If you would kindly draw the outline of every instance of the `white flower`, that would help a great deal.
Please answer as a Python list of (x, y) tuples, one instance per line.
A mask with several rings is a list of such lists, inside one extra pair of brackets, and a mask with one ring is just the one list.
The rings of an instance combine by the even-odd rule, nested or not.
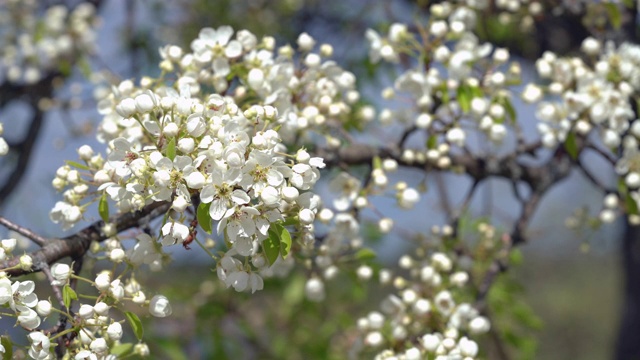
[(325, 296), (325, 291), (324, 284), (319, 278), (313, 277), (306, 282), (305, 287), (305, 293), (307, 298), (312, 301), (318, 302), (324, 300)]
[(96, 355), (89, 350), (82, 350), (73, 358), (76, 360), (96, 360), (98, 359)]
[(99, 354), (103, 354), (107, 352), (109, 348), (105, 339), (103, 338), (95, 338), (90, 344), (90, 349), (95, 353)]
[(415, 189), (411, 188), (406, 188), (399, 193), (398, 200), (399, 206), (404, 209), (411, 209), (420, 199), (420, 195)]
[(17, 321), (20, 325), (27, 329), (33, 329), (37, 328), (40, 324), (41, 320), (37, 313), (33, 310), (24, 306), (17, 306), (17, 310), (20, 311), (18, 316)]
[(48, 359), (50, 355), (49, 349), (50, 347), (50, 341), (48, 337), (41, 332), (31, 332), (28, 336), (31, 346), (28, 352), (30, 357), (34, 359), (41, 360)]
[(162, 228), (162, 236), (163, 234), (162, 243), (165, 247), (166, 246), (183, 243), (185, 239), (189, 236), (190, 232), (189, 227), (183, 224), (177, 222), (173, 222), (169, 221)]
[(4, 138), (0, 137), (0, 156), (3, 156), (7, 154), (9, 150), (9, 147)]
[(310, 51), (315, 45), (315, 41), (310, 35), (305, 32), (301, 33), (297, 39), (297, 43), (301, 51)]
[(11, 286), (13, 295), (10, 303), (10, 307), (14, 310), (16, 310), (18, 306), (25, 306), (31, 308), (36, 307), (38, 300), (37, 295), (33, 292), (35, 289), (35, 283), (30, 280), (22, 282), (16, 281)]
[(151, 300), (149, 306), (149, 310), (150, 314), (156, 317), (166, 317), (172, 314), (172, 310), (169, 301), (165, 296), (161, 295), (155, 295)]
[(455, 301), (454, 303), (451, 293), (448, 291), (444, 290), (435, 295), (434, 302), (436, 307), (442, 314), (447, 315), (451, 314), (455, 306)]
[(10, 302), (12, 299), (13, 294), (12, 285), (11, 281), (7, 278), (5, 277), (1, 277), (0, 280), (0, 305), (3, 305)]
[(96, 303), (93, 307), (96, 314), (100, 316), (107, 316), (110, 306), (105, 303), (101, 301), (101, 302)]
[(4, 239), (0, 241), (0, 245), (6, 252), (11, 253), (14, 249), (16, 247), (17, 241), (15, 238), (11, 238), (7, 239)]
[(94, 309), (92, 305), (84, 304), (82, 305), (81, 305), (78, 311), (78, 315), (83, 318), (86, 319), (87, 319), (93, 316), (94, 314)]
[(51, 273), (54, 279), (50, 284), (56, 286), (61, 286), (65, 284), (70, 275), (71, 271), (69, 265), (62, 263), (56, 263), (51, 266)]
[(110, 287), (111, 281), (111, 273), (107, 271), (102, 272), (96, 276), (95, 283), (95, 287), (100, 291), (105, 291)]
[(51, 303), (47, 300), (41, 300), (37, 303), (36, 307), (36, 311), (40, 316), (44, 317), (48, 316), (51, 312), (52, 307)]
[(117, 322), (114, 322), (107, 327), (106, 333), (109, 338), (110, 339), (115, 341), (120, 340), (123, 334), (123, 330), (121, 324)]
[(472, 340), (470, 340), (466, 337), (463, 337), (459, 340), (458, 347), (460, 351), (463, 356), (472, 357), (472, 358), (476, 356), (478, 352), (478, 347), (477, 343)]
[(473, 334), (479, 334), (486, 333), (490, 328), (490, 323), (488, 319), (482, 316), (478, 316), (469, 322), (469, 331)]
[(441, 343), (441, 338), (440, 334), (427, 334), (422, 337), (422, 343), (424, 348), (429, 352), (434, 352), (438, 347)]
[(340, 195), (332, 202), (337, 211), (344, 211), (348, 209), (357, 196), (361, 188), (361, 181), (345, 172), (341, 172), (330, 182), (329, 187), (331, 191)]
[(140, 356), (145, 357), (149, 356), (150, 352), (149, 348), (148, 347), (145, 343), (139, 343), (134, 346), (134, 354), (136, 354)]

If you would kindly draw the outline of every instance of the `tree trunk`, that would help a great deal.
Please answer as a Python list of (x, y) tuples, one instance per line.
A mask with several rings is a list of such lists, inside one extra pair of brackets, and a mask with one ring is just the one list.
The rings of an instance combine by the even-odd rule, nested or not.
[(622, 248), (622, 261), (624, 282), (622, 318), (620, 320), (620, 324), (616, 349), (615, 360), (631, 360), (640, 359), (640, 226), (634, 226), (625, 221), (625, 227)]

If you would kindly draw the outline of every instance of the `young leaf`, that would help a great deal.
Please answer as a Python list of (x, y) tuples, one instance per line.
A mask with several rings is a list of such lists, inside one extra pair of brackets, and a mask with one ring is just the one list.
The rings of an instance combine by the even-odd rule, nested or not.
[(66, 160), (68, 161), (65, 161), (67, 165), (83, 170), (89, 170), (91, 169), (87, 166), (83, 164), (81, 164), (77, 162)]
[(366, 248), (362, 248), (356, 252), (355, 257), (356, 260), (363, 261), (370, 260), (376, 258), (376, 254), (372, 249)]
[(176, 144), (175, 137), (169, 141), (166, 151), (166, 156), (173, 161), (176, 155)]
[(629, 194), (626, 194), (625, 199), (626, 209), (628, 214), (633, 215), (638, 215), (639, 211), (636, 200)]
[(272, 265), (277, 259), (280, 252), (280, 236), (274, 228), (275, 223), (272, 223), (269, 229), (268, 233), (269, 237), (262, 242), (263, 249), (269, 265)]
[(434, 149), (437, 147), (438, 143), (438, 139), (436, 135), (430, 135), (427, 140), (427, 148), (430, 149)]
[(143, 336), (143, 329), (142, 324), (139, 318), (135, 313), (130, 312), (126, 311), (125, 315), (133, 330), (138, 340), (141, 340)]
[(606, 9), (608, 16), (612, 26), (613, 26), (615, 30), (620, 28), (622, 23), (622, 15), (617, 3), (605, 3), (604, 5)]
[(291, 248), (292, 242), (291, 236), (288, 230), (282, 226), (279, 226), (282, 228), (280, 234), (281, 234), (280, 241), (280, 253), (284, 260), (286, 258), (290, 252)]
[(578, 151), (575, 133), (571, 132), (570, 131), (564, 143), (564, 146), (567, 152), (573, 160), (576, 160), (578, 156)]
[(460, 106), (461, 110), (465, 113), (469, 112), (473, 96), (470, 87), (466, 85), (461, 85), (457, 90), (457, 100)]
[(200, 203), (197, 209), (197, 219), (200, 226), (206, 233), (211, 234), (212, 230), (212, 220), (209, 214), (209, 209), (212, 203)]
[(76, 300), (79, 298), (78, 297), (75, 291), (67, 284), (65, 284), (63, 288), (63, 300), (64, 304), (67, 309), (70, 307), (72, 300)]
[(110, 355), (115, 355), (119, 358), (123, 357), (132, 353), (134, 347), (134, 343), (120, 343), (122, 344), (114, 345), (111, 349)]
[(105, 192), (100, 199), (98, 208), (100, 217), (105, 223), (108, 222), (109, 218), (109, 209), (106, 192)]

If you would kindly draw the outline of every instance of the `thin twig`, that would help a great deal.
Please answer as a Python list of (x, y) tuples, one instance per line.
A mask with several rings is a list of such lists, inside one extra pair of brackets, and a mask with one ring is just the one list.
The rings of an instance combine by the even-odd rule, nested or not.
[(0, 215), (0, 225), (2, 225), (8, 229), (16, 232), (28, 238), (41, 247), (47, 243), (47, 239), (41, 236), (26, 228), (16, 224), (5, 218)]

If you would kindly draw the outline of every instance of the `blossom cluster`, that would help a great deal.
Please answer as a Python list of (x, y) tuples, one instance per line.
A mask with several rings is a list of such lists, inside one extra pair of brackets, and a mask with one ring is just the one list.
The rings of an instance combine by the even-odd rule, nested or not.
[(11, 82), (31, 84), (37, 82), (51, 70), (62, 71), (81, 54), (89, 53), (93, 48), (95, 41), (95, 9), (93, 5), (87, 2), (80, 3), (74, 9), (70, 10), (64, 5), (49, 6), (42, 17), (37, 16), (39, 5), (37, 0), (10, 0), (3, 3), (0, 7), (0, 80), (7, 80)]
[[(116, 309), (123, 314), (125, 302), (129, 302), (135, 305), (147, 307), (150, 314), (157, 317), (165, 317), (171, 314), (171, 307), (166, 296), (156, 295), (148, 301), (139, 283), (132, 276), (124, 281), (119, 278), (114, 279), (111, 271), (100, 272), (93, 280), (82, 278), (73, 274), (69, 265), (62, 263), (54, 263), (50, 270), (52, 286), (64, 287), (64, 292), (71, 291), (68, 285), (72, 275), (93, 285), (100, 294), (93, 303), (80, 302), (74, 306), (74, 314), (66, 309), (55, 310), (77, 329), (77, 336), (72, 337), (67, 346), (68, 354), (77, 360), (92, 359), (110, 360), (118, 358), (109, 351), (115, 345), (119, 345), (123, 335), (123, 322), (115, 318), (112, 309)], [(31, 281), (15, 281), (3, 276), (0, 280), (0, 306), (13, 310), (17, 319), (17, 323), (31, 332), (27, 336), (30, 342), (28, 354), (31, 358), (39, 360), (54, 359), (52, 343), (61, 335), (47, 332), (39, 329), (43, 319), (49, 316), (54, 310), (49, 300), (39, 300), (35, 292), (35, 283)], [(133, 353), (144, 356), (148, 355), (149, 351), (145, 343), (140, 343), (134, 346)], [(16, 243), (16, 239), (4, 239), (1, 247), (9, 252)], [(32, 265), (31, 258), (26, 255), (20, 258), (19, 266), (29, 269)]]
[[(522, 97), (530, 103), (538, 103), (536, 114), (540, 121), (538, 127), (543, 145), (551, 148), (559, 145), (572, 146), (577, 153), (579, 145), (571, 137), (583, 139), (588, 146), (603, 147), (602, 152), (616, 156), (615, 171), (624, 185), (620, 195), (611, 194), (607, 197), (603, 211), (600, 216), (602, 222), (611, 222), (615, 217), (615, 209), (621, 205), (617, 200), (618, 196), (631, 198), (636, 204), (640, 199), (640, 167), (638, 167), (638, 150), (640, 135), (640, 122), (629, 100), (640, 91), (640, 73), (637, 68), (640, 63), (640, 46), (626, 43), (616, 47), (613, 43), (604, 43), (593, 38), (588, 38), (583, 41), (581, 48), (585, 58), (571, 57), (560, 57), (548, 51), (536, 62), (536, 68), (540, 77), (547, 81), (546, 85), (527, 84)], [(560, 100), (543, 100), (545, 94), (558, 96)], [(636, 219), (638, 214), (627, 208), (630, 218)]]
[[(263, 289), (260, 272), (273, 272), (269, 268), (285, 262), (286, 252), (275, 258), (266, 255), (263, 245), (275, 223), (285, 223), (293, 229), (293, 247), (312, 244), (314, 240), (314, 221), (321, 208), (319, 197), (310, 191), (319, 178), (319, 171), (325, 164), (302, 149), (290, 155), (288, 147), (310, 141), (313, 133), (327, 133), (328, 127), (350, 120), (351, 108), (359, 99), (354, 76), (326, 58), (333, 52), (329, 45), (320, 45), (318, 53), (314, 52), (315, 40), (305, 33), (297, 41), (300, 59), (298, 64), (293, 47), (286, 45), (276, 49), (273, 38), (266, 37), (259, 41), (255, 35), (243, 30), (236, 33), (229, 27), (203, 29), (191, 45), (191, 53), (171, 44), (160, 50), (162, 76), (157, 79), (143, 77), (137, 85), (129, 79), (116, 84), (108, 95), (99, 101), (99, 111), (104, 116), (98, 132), (98, 140), (108, 143), (108, 152), (105, 156), (84, 145), (77, 151), (83, 164), (73, 163), (60, 167), (52, 184), (65, 195), (51, 212), (51, 219), (68, 229), (83, 219), (87, 204), (99, 200), (101, 204), (112, 202), (119, 213), (137, 210), (154, 202), (171, 201), (171, 211), (165, 219), (157, 239), (141, 234), (132, 248), (124, 249), (116, 233), (104, 244), (110, 259), (135, 265), (146, 264), (158, 268), (165, 257), (161, 248), (178, 244), (188, 247), (195, 234), (195, 212), (207, 214), (203, 229), (214, 223), (216, 232), (223, 237), (229, 248), (217, 258), (218, 277), (239, 291)], [(95, 198), (90, 187), (96, 187), (101, 197)], [(236, 257), (248, 257), (251, 262), (241, 261)], [(327, 137), (328, 142), (335, 144), (335, 138)]]
[[(478, 344), (471, 338), (488, 331), (490, 327), (488, 319), (480, 314), (471, 303), (463, 301), (465, 292), (471, 290), (469, 271), (472, 266), (471, 258), (458, 256), (451, 252), (444, 250), (443, 239), (437, 239), (420, 246), (414, 255), (403, 255), (398, 262), (399, 268), (408, 274), (394, 276), (390, 270), (382, 270), (379, 274), (380, 283), (393, 285), (394, 292), (386, 297), (380, 305), (380, 311), (373, 311), (358, 320), (357, 325), (362, 335), (362, 347), (377, 351), (376, 359), (421, 359), (426, 358), (445, 359), (454, 358), (474, 359), (479, 353)], [(450, 233), (451, 227), (443, 227), (439, 233)]]
[(498, 145), (503, 142), (514, 119), (509, 86), (520, 82), (520, 70), (517, 64), (509, 64), (510, 55), (507, 49), (495, 47), (488, 43), (482, 43), (474, 33), (477, 21), (477, 14), (474, 8), (445, 2), (431, 7), (432, 16), (421, 38), (408, 32), (404, 24), (392, 24), (388, 36), (382, 37), (373, 30), (368, 31), (367, 36), (370, 42), (370, 61), (375, 62), (381, 58), (394, 63), (402, 54), (422, 60), (408, 67), (394, 82), (394, 87), (383, 90), (382, 97), (388, 99), (403, 96), (403, 103), (410, 101), (414, 107), (386, 108), (379, 112), (379, 121), (384, 125), (403, 124), (415, 127), (429, 139), (423, 149), (403, 149), (402, 159), (408, 163), (427, 164), (440, 168), (447, 168), (451, 165), (450, 152), (453, 148), (467, 148), (470, 133), (480, 133), (489, 141)]

